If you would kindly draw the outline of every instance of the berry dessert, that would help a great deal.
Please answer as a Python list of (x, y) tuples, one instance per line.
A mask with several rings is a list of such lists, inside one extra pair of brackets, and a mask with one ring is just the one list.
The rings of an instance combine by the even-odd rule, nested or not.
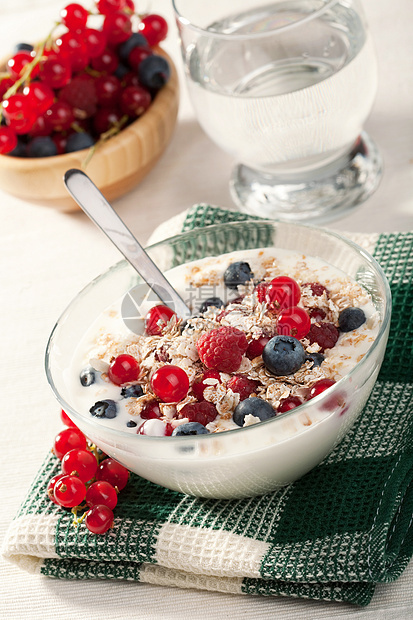
[(97, 0), (90, 11), (77, 3), (71, 3), (61, 10), (59, 20), (46, 40), (35, 46), (25, 43), (18, 44), (6, 64), (5, 70), (0, 75), (0, 154), (29, 158), (47, 157), (86, 149), (107, 140), (146, 112), (158, 92), (169, 81), (170, 69), (168, 62), (160, 53), (158, 45), (167, 36), (168, 26), (163, 17), (156, 15), (137, 16), (133, 0)]
[[(121, 300), (112, 305), (95, 322), (78, 345), (66, 380), (77, 411), (100, 424), (134, 434), (167, 437), (217, 433), (257, 424), (278, 416), (288, 417), (289, 412), (326, 391), (351, 370), (367, 353), (379, 330), (380, 318), (368, 293), (356, 282), (324, 261), (287, 251), (267, 248), (230, 253), (216, 258), (209, 257), (174, 268), (167, 273), (168, 278), (191, 308), (193, 315), (184, 321), (162, 303), (149, 305), (142, 313), (141, 333), (132, 333), (121, 318)], [(341, 398), (331, 398), (331, 409), (345, 411), (346, 403)]]

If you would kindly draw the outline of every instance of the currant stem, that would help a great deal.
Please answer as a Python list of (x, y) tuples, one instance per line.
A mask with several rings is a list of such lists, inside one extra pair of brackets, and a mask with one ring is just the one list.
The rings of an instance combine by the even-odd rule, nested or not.
[(108, 130), (106, 132), (102, 133), (99, 139), (94, 145), (90, 147), (89, 152), (85, 159), (82, 163), (81, 168), (86, 169), (98, 147), (112, 137), (118, 134), (126, 123), (128, 122), (129, 118), (126, 114), (123, 117)]

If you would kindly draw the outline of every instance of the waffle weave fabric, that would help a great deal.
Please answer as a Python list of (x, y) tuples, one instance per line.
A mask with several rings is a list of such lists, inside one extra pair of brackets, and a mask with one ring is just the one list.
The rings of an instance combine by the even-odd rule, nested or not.
[[(413, 233), (392, 233), (356, 238), (367, 246), (382, 266), (389, 280), (393, 297), (393, 313), (388, 347), (378, 380), (367, 404), (356, 424), (335, 449), (320, 465), (295, 483), (265, 496), (239, 500), (217, 500), (194, 498), (162, 488), (134, 475), (119, 496), (114, 529), (101, 536), (90, 534), (84, 526), (73, 527), (71, 514), (50, 502), (45, 495), (50, 477), (60, 472), (60, 463), (52, 454), (48, 455), (15, 519), (11, 524), (3, 546), (3, 556), (27, 570), (60, 579), (124, 579), (164, 585), (253, 595), (286, 596), (350, 602), (366, 606), (372, 598), (376, 584), (395, 581), (406, 567), (413, 553), (413, 359), (411, 352), (413, 340)], [(178, 220), (182, 231), (217, 223), (248, 219), (248, 216), (205, 205), (196, 205)]]

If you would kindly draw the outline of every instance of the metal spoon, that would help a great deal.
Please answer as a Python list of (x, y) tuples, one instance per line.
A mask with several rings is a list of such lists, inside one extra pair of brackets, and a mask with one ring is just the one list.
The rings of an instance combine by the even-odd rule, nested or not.
[(165, 305), (174, 310), (179, 317), (184, 318), (190, 316), (191, 312), (183, 300), (148, 255), (90, 178), (83, 171), (76, 169), (69, 169), (64, 176), (64, 182), (67, 189), (77, 203), (91, 220), (102, 230)]

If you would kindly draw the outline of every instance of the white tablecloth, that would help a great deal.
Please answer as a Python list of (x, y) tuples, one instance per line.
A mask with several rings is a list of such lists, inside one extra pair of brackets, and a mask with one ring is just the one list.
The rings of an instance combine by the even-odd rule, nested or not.
[[(66, 215), (44, 207), (31, 205), (0, 192), (1, 314), (0, 326), (2, 403), (0, 410), (0, 542), (26, 491), (61, 425), (58, 407), (47, 384), (43, 368), (44, 351), (47, 339), (56, 319), (75, 294), (92, 278), (119, 259), (117, 251), (83, 214)], [(0, 560), (0, 618), (19, 620), (40, 618), (57, 620), (78, 617), (163, 619), (202, 618), (322, 618), (405, 619), (413, 617), (413, 562), (396, 584), (378, 586), (373, 602), (365, 609), (302, 600), (254, 598), (157, 587), (133, 583), (65, 582), (29, 575)], [(336, 229), (365, 232), (408, 230), (413, 228), (413, 8), (411, 0), (363, 0), (377, 49), (380, 71), (380, 83), (376, 103), (366, 127), (381, 149), (384, 158), (385, 172), (378, 191), (360, 209), (333, 225)], [(183, 83), (179, 121), (173, 140), (158, 165), (136, 189), (116, 202), (116, 209), (142, 242), (146, 241), (157, 225), (194, 203), (201, 201), (233, 208), (228, 188), (228, 180), (233, 161), (210, 142), (195, 121)], [(0, 54), (7, 55), (16, 41), (40, 39), (50, 28), (59, 8), (68, 2), (46, 0), (27, 8), (0, 0)], [(181, 74), (179, 51), (170, 3), (163, 0), (139, 3), (140, 11), (148, 7), (170, 18), (170, 34), (165, 46), (177, 63)]]

